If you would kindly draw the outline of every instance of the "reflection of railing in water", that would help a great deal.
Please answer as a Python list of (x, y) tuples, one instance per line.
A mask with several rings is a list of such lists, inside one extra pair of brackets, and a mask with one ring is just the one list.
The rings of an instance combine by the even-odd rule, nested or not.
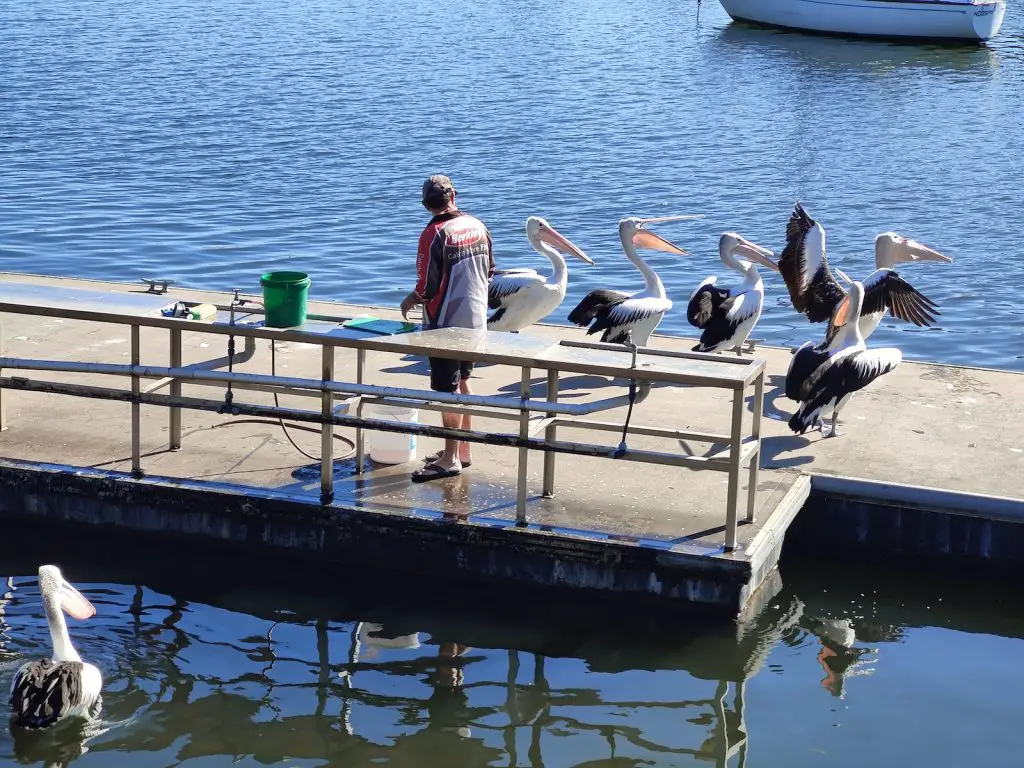
[[(691, 661), (677, 656), (678, 673), (686, 678), (685, 693), (707, 687), (711, 695), (667, 700), (604, 700), (602, 689), (550, 685), (546, 667), (557, 660), (537, 651), (509, 649), (506, 665), (489, 655), (489, 667), (501, 666), (485, 677), (469, 671), (485, 667), (470, 655), (461, 658), (429, 656), (368, 661), (362, 639), (373, 638), (369, 622), (344, 622), (344, 629), (320, 614), (294, 621), (275, 609), (255, 618), (263, 628), (234, 636), (240, 643), (190, 628), (195, 625), (217, 627), (204, 618), (202, 605), (175, 595), (145, 603), (143, 588), (134, 587), (109, 604), (115, 617), (119, 601), (126, 609), (117, 632), (119, 665), (106, 698), (103, 728), (116, 724), (100, 738), (82, 736), (91, 752), (175, 750), (180, 761), (196, 757), (253, 754), (266, 763), (292, 758), (340, 760), (355, 765), (421, 749), (425, 732), (435, 734), (435, 748), (471, 751), (470, 758), (517, 765), (560, 764), (547, 738), (553, 730), (600, 735), (608, 743), (608, 754), (684, 755), (728, 768), (744, 766), (748, 749), (744, 688), (764, 660), (764, 649), (797, 628), (818, 634), (820, 619), (806, 617), (801, 600), (793, 598), (759, 618), (752, 632), (764, 640), (743, 639), (720, 653), (697, 652)], [(462, 702), (451, 697), (393, 693), (433, 680), (439, 664), (446, 669), (467, 665), (466, 682), (458, 682)], [(677, 711), (688, 729), (677, 744), (662, 744), (644, 731), (644, 711)], [(737, 677), (698, 678), (694, 675), (732, 652), (743, 658), (725, 661), (742, 672)], [(303, 631), (302, 648), (315, 636), (314, 655), (284, 651), (278, 630)], [(237, 654), (246, 664), (212, 662), (196, 667), (205, 655), (204, 646)], [(618, 653), (599, 661), (593, 653), (568, 658), (585, 660), (591, 669), (614, 669), (622, 657)], [(386, 744), (374, 743), (381, 721), (389, 722), (396, 713), (403, 722)], [(438, 638), (463, 636), (457, 629), (417, 622), (439, 647)], [(410, 648), (421, 641), (411, 635), (391, 645)], [(382, 685), (360, 683), (361, 678), (387, 676)], [(121, 729), (115, 722), (137, 718), (131, 729)], [(626, 671), (636, 656), (626, 651)], [(283, 669), (288, 681), (273, 680)], [(463, 632), (473, 643), (473, 629)], [(610, 711), (613, 724), (602, 722)], [(563, 742), (571, 749), (572, 734)], [(285, 714), (305, 707), (308, 712)], [(551, 639), (540, 637), (538, 647)]]

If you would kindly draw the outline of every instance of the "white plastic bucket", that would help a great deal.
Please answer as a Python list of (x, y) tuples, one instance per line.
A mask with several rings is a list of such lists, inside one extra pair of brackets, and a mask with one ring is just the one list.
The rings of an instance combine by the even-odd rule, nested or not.
[[(400, 464), (415, 460), (417, 447), (417, 435), (408, 433), (373, 430), (368, 430), (366, 434), (370, 458), (375, 462), (387, 464)], [(392, 421), (399, 423), (418, 423), (418, 409), (369, 403), (363, 406), (362, 417)]]

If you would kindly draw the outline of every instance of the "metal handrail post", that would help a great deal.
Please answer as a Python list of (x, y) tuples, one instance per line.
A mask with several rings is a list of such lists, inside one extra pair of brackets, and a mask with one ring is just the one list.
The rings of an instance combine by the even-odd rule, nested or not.
[[(543, 488), (542, 492), (544, 497), (549, 498), (553, 497), (554, 491), (555, 452), (549, 451), (544, 454)], [(558, 390), (559, 370), (550, 368), (547, 375), (547, 401), (553, 403), (558, 401)], [(545, 440), (554, 441), (557, 436), (557, 425), (553, 423), (545, 429)]]
[[(0, 431), (7, 430), (6, 407), (6, 403), (4, 394), (2, 389), (0, 389)], [(4, 317), (0, 313), (0, 354), (6, 354), (4, 323)]]
[[(169, 449), (176, 450), (181, 448), (182, 437), (181, 408), (171, 407), (169, 411)], [(181, 329), (171, 328), (169, 332), (170, 338), (169, 367), (173, 368), (182, 367), (182, 338)], [(180, 397), (182, 392), (181, 379), (174, 379), (170, 384), (170, 397)]]
[[(518, 467), (517, 499), (516, 510), (518, 525), (525, 525), (527, 521), (526, 509), (527, 493), (527, 478), (529, 449), (523, 446), (519, 448)], [(528, 406), (531, 376), (531, 367), (522, 367), (520, 390), (521, 405), (520, 424), (520, 439), (529, 439), (529, 417), (530, 411)]]
[[(363, 474), (365, 467), (364, 448), (364, 431), (361, 426), (355, 426), (355, 435), (356, 469), (357, 474)], [(366, 354), (364, 349), (361, 348), (357, 350), (357, 360), (356, 383), (363, 385)], [(360, 396), (357, 401), (356, 408), (356, 414), (357, 418), (362, 418), (363, 402), (363, 398)]]
[(737, 542), (737, 531), (739, 488), (742, 460), (742, 426), (745, 398), (743, 389), (734, 389), (733, 395), (732, 420), (727, 492), (727, 512), (725, 542), (726, 551), (735, 550)]
[[(141, 378), (137, 375), (131, 375), (131, 390), (133, 397), (131, 405), (131, 472), (133, 476), (140, 478), (143, 474), (141, 463), (141, 403), (138, 397), (141, 391)], [(130, 337), (130, 349), (131, 365), (136, 368), (140, 363), (140, 326), (132, 323)]]
[[(334, 425), (326, 420), (333, 418), (333, 404), (334, 396), (332, 391), (325, 386), (322, 396), (322, 406), (321, 413), (325, 421), (321, 426), (321, 503), (326, 504), (331, 502), (334, 496), (333, 477), (333, 445)], [(333, 381), (335, 365), (335, 350), (333, 346), (322, 345), (322, 377), (325, 384)]]
[(761, 426), (763, 411), (764, 377), (764, 368), (754, 381), (754, 393), (752, 405), (752, 420), (751, 435), (756, 442), (758, 447), (756, 452), (751, 457), (748, 478), (748, 497), (746, 522), (754, 522), (756, 517), (756, 496), (758, 481), (759, 467), (761, 459)]

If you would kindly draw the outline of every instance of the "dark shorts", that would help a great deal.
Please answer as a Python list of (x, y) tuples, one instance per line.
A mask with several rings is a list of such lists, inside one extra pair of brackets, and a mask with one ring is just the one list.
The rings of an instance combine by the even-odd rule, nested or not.
[(430, 367), (431, 389), (435, 391), (453, 393), (457, 391), (460, 379), (470, 378), (473, 368), (473, 362), (433, 357), (428, 357)]

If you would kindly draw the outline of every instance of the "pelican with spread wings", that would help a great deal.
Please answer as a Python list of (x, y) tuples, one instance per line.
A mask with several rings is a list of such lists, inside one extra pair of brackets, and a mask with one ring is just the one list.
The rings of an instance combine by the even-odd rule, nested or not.
[[(922, 327), (934, 325), (936, 315), (940, 314), (936, 304), (900, 276), (892, 266), (903, 261), (934, 261), (951, 262), (950, 258), (914, 240), (887, 231), (876, 238), (876, 270), (863, 280), (864, 296), (858, 322), (862, 336), (866, 339), (877, 327), (886, 312), (901, 320)], [(827, 322), (847, 293), (833, 275), (826, 256), (826, 237), (824, 228), (797, 203), (787, 225), (787, 243), (779, 260), (779, 268), (787, 287), (793, 306), (812, 322)]]

